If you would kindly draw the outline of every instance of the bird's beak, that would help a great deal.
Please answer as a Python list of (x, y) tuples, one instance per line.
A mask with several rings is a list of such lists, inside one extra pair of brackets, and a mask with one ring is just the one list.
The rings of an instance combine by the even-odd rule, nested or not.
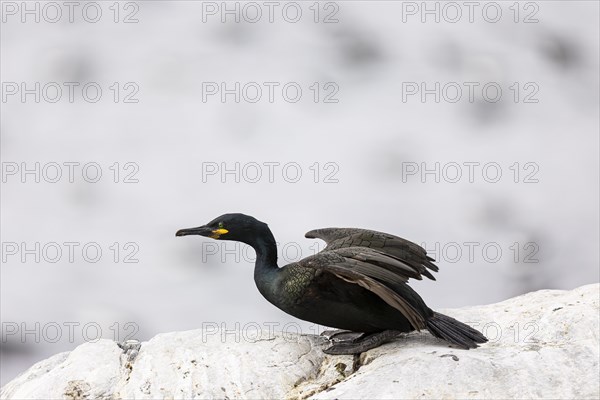
[(219, 229), (213, 230), (212, 228), (205, 226), (200, 227), (183, 229), (176, 231), (176, 236), (199, 235), (216, 239), (221, 235), (228, 233), (227, 229)]

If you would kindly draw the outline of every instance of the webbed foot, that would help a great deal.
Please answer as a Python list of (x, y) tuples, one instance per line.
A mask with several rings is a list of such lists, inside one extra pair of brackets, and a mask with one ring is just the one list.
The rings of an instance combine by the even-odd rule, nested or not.
[(324, 330), (320, 335), (325, 337), (329, 340), (333, 342), (338, 342), (355, 340), (365, 334), (358, 332), (354, 332), (346, 330)]
[(336, 342), (333, 338), (334, 344), (322, 351), (326, 354), (335, 355), (347, 355), (358, 354), (377, 347), (392, 340), (402, 332), (391, 330), (381, 331), (381, 332), (366, 334), (359, 334), (359, 336), (353, 339)]

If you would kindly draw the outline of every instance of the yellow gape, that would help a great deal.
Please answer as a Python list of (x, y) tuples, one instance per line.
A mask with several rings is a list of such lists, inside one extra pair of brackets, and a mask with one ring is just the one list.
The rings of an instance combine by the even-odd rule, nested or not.
[(213, 230), (212, 233), (213, 235), (209, 236), (214, 239), (218, 239), (221, 235), (227, 234), (229, 232), (228, 230), (223, 228), (218, 228), (220, 229)]

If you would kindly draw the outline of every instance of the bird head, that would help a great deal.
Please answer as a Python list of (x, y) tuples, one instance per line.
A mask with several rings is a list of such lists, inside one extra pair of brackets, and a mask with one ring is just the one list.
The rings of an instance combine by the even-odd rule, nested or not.
[(198, 235), (208, 237), (219, 240), (227, 240), (238, 241), (249, 244), (253, 243), (255, 238), (267, 225), (250, 216), (238, 213), (220, 215), (205, 225), (194, 228), (181, 229), (176, 232), (176, 236)]

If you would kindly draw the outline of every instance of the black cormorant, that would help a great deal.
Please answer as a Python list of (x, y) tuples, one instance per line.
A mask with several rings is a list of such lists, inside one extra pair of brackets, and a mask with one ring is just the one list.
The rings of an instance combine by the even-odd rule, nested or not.
[[(276, 242), (267, 224), (245, 214), (225, 214), (200, 227), (179, 230), (175, 236), (199, 235), (217, 239), (243, 242), (253, 247), (256, 252), (254, 279), (260, 293), (271, 303), (285, 312), (303, 320), (360, 334), (349, 340), (333, 341), (333, 345), (323, 351), (329, 354), (356, 354), (378, 346), (403, 332), (426, 329), (435, 336), (463, 349), (470, 349), (488, 340), (482, 333), (457, 320), (431, 310), (422, 299), (407, 283), (409, 278), (421, 280), (423, 275), (435, 281), (430, 271), (439, 271), (437, 267), (421, 246), (396, 236), (380, 232), (354, 228), (326, 228), (309, 231), (305, 237), (323, 239), (327, 245), (321, 252), (280, 268), (277, 264), (277, 251)], [(339, 332), (338, 337), (349, 336)]]

